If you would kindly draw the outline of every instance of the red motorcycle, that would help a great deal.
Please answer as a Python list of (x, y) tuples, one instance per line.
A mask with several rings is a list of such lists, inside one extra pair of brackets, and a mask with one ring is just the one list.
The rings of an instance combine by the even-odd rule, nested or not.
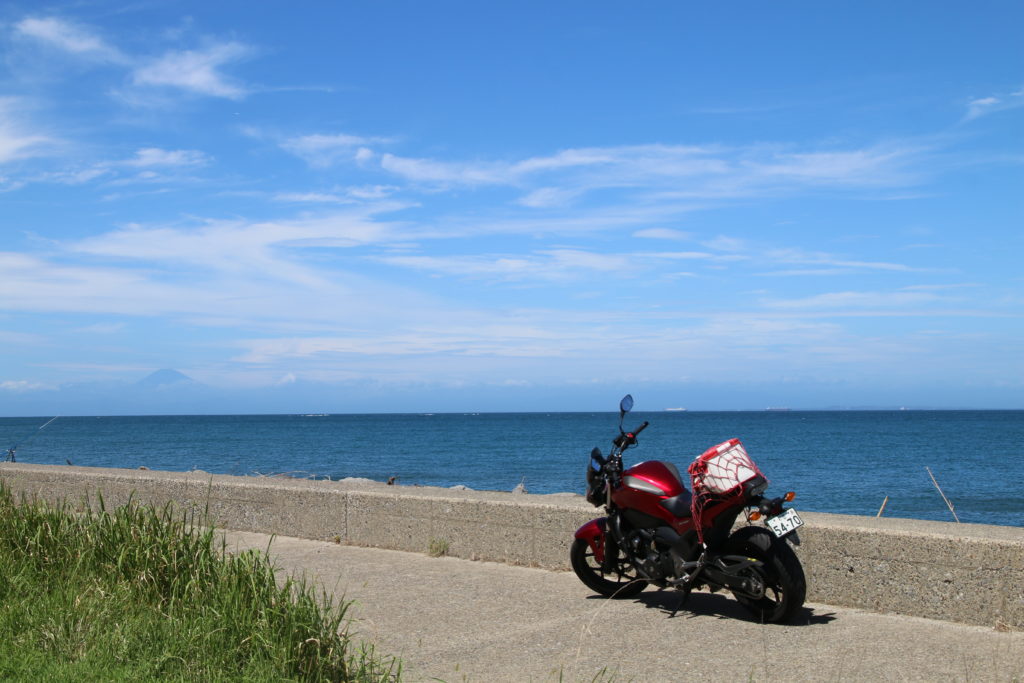
[[(761, 622), (786, 622), (802, 607), (807, 587), (803, 569), (791, 546), (800, 543), (796, 530), (804, 524), (795, 509), (783, 507), (796, 495), (792, 491), (774, 499), (764, 496), (768, 483), (736, 438), (706, 450), (688, 468), (692, 491), (687, 490), (675, 465), (664, 461), (646, 461), (623, 470), (622, 453), (637, 443), (637, 435), (649, 425), (646, 421), (630, 433), (622, 430), (623, 419), (634, 405), (629, 394), (620, 403), (619, 435), (614, 439), (612, 451), (606, 459), (596, 447), (587, 468), (587, 500), (597, 507), (604, 506), (608, 515), (591, 521), (576, 531), (570, 554), (573, 570), (585, 585), (607, 598), (629, 598), (638, 595), (648, 584), (683, 591), (687, 597), (693, 589), (727, 590)], [(747, 523), (733, 530), (742, 511)], [(762, 518), (768, 528), (751, 525)]]

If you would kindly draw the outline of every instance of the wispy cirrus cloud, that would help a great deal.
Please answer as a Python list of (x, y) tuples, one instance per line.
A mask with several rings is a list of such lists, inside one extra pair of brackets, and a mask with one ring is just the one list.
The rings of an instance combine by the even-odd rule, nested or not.
[(361, 185), (346, 187), (335, 187), (325, 191), (278, 192), (273, 195), (273, 200), (281, 202), (321, 204), (349, 204), (361, 202), (374, 202), (385, 199), (401, 189), (397, 187), (384, 185)]
[(209, 221), (198, 227), (131, 226), (67, 244), (68, 251), (103, 257), (110, 257), (147, 263), (182, 264), (225, 272), (250, 273), (264, 279), (292, 280), (307, 283), (320, 281), (313, 268), (302, 265), (299, 260), (288, 258), (289, 250), (304, 247), (349, 248), (393, 239), (396, 228), (386, 221), (373, 219), (376, 214), (395, 208), (391, 203), (312, 217), (278, 221), (249, 222), (245, 221)]
[(380, 158), (380, 166), (385, 170), (412, 182), (445, 185), (461, 185), (474, 186), (514, 184), (515, 174), (511, 165), (501, 162), (463, 162), (403, 157), (387, 153)]
[(791, 196), (823, 190), (870, 190), (903, 188), (920, 183), (927, 175), (928, 147), (901, 141), (845, 150), (798, 149), (760, 145), (744, 147), (650, 145), (564, 150), (548, 157), (532, 157), (519, 160), (457, 160), (402, 156), (394, 153), (377, 154), (363, 147), (363, 160), (413, 185), (433, 190), (457, 187), (505, 187), (524, 192), (516, 202), (524, 207), (545, 209), (570, 205), (585, 196), (600, 192), (607, 196), (626, 195), (632, 202), (713, 201), (765, 196)]
[(249, 93), (249, 89), (238, 81), (224, 74), (221, 69), (225, 65), (242, 60), (252, 54), (252, 48), (237, 42), (227, 42), (210, 45), (202, 49), (169, 52), (135, 68), (132, 74), (132, 82), (136, 85), (176, 88), (197, 94), (239, 100)]
[(42, 183), (53, 183), (65, 185), (79, 185), (96, 182), (120, 185), (142, 182), (149, 183), (182, 180), (173, 172), (204, 166), (210, 162), (210, 156), (198, 150), (169, 150), (152, 147), (138, 149), (132, 158), (96, 162), (85, 166), (72, 167), (31, 176), (31, 182)]
[(0, 164), (44, 154), (59, 142), (56, 139), (33, 128), (29, 122), (27, 108), (21, 99), (10, 97), (0, 97)]
[(27, 17), (14, 24), (14, 32), (20, 37), (34, 39), (54, 49), (92, 61), (120, 64), (130, 63), (131, 59), (90, 29), (57, 17)]
[(240, 42), (206, 40), (202, 47), (187, 49), (172, 49), (156, 54), (128, 53), (105, 39), (95, 29), (55, 16), (42, 17), (28, 16), (13, 24), (13, 34), (23, 41), (31, 41), (45, 48), (58, 51), (92, 65), (112, 67), (126, 71), (131, 86), (131, 90), (116, 89), (112, 91), (123, 101), (135, 104), (149, 104), (159, 101), (148, 98), (142, 91), (165, 89), (197, 95), (239, 100), (252, 92), (250, 87), (225, 73), (226, 67), (256, 54), (253, 48)]
[(122, 165), (134, 167), (149, 167), (160, 166), (167, 167), (200, 166), (209, 162), (209, 157), (203, 152), (196, 150), (169, 150), (151, 147), (137, 149), (135, 157), (118, 163)]
[[(342, 268), (300, 257), (303, 249), (347, 248), (376, 240), (389, 226), (369, 220), (366, 212), (355, 211), (314, 219), (275, 223), (212, 222), (195, 228), (131, 226), (81, 240), (54, 243), (50, 254), (40, 256), (0, 251), (2, 308), (11, 311), (53, 312), (70, 310), (96, 314), (140, 316), (169, 315), (189, 319), (193, 325), (214, 326), (227, 317), (233, 318), (230, 324), (255, 329), (283, 320), (307, 332), (319, 326), (334, 324), (343, 310), (343, 319), (366, 321), (394, 315), (405, 306), (429, 297), (384, 281), (370, 280)], [(420, 302), (409, 315), (414, 317), (425, 308)]]
[(819, 185), (841, 187), (866, 187), (913, 184), (917, 171), (911, 171), (909, 167), (920, 158), (922, 150), (898, 143), (894, 145), (878, 145), (862, 149), (831, 151), (817, 151), (799, 152), (781, 151), (772, 153), (763, 158), (752, 157), (741, 160), (739, 167), (750, 171), (752, 176), (748, 180), (756, 184), (760, 179), (769, 184)]
[(536, 209), (563, 207), (570, 205), (584, 192), (576, 189), (566, 189), (554, 187), (544, 187), (532, 191), (519, 199), (517, 203), (523, 206)]
[[(246, 350), (234, 360), (247, 363), (276, 363), (286, 359), (301, 359), (323, 363), (330, 363), (355, 356), (375, 356), (406, 361), (426, 355), (453, 354), (457, 356), (556, 357), (564, 355), (564, 347), (571, 341), (564, 336), (560, 337), (554, 332), (535, 325), (500, 325), (497, 317), (487, 316), (480, 319), (481, 327), (452, 325), (441, 328), (427, 328), (415, 326), (407, 332), (368, 336), (363, 335), (298, 337), (244, 340), (238, 344)], [(557, 345), (550, 343), (556, 339), (561, 342)]]
[(879, 309), (889, 309), (935, 303), (948, 300), (930, 291), (904, 290), (894, 291), (853, 291), (831, 292), (795, 299), (784, 299), (764, 300), (764, 306), (773, 309), (808, 310)]
[(49, 388), (48, 386), (43, 383), (26, 380), (4, 380), (0, 382), (0, 390), (14, 392), (26, 392)]
[(1018, 108), (1024, 106), (1024, 87), (1013, 91), (972, 99), (967, 104), (967, 110), (964, 116), (964, 121), (969, 121), (998, 112)]
[[(706, 250), (670, 251), (640, 251), (603, 253), (592, 249), (541, 249), (526, 253), (455, 255), (409, 254), (391, 254), (372, 257), (375, 261), (389, 265), (458, 278), (539, 283), (562, 281), (600, 274), (627, 278), (638, 272), (658, 272), (671, 277), (664, 269), (674, 263), (690, 262), (718, 269), (737, 263), (755, 263), (780, 267), (754, 274), (764, 276), (828, 276), (855, 273), (897, 273), (934, 272), (934, 270), (894, 262), (858, 260), (822, 252), (811, 252), (790, 248), (755, 248), (733, 238), (720, 236), (704, 243)], [(910, 303), (911, 297), (904, 297), (903, 303)]]
[[(687, 146), (644, 145), (626, 147), (586, 148), (563, 150), (550, 156), (532, 157), (514, 161), (502, 160), (455, 161), (408, 157), (391, 154), (384, 154), (379, 163), (383, 169), (413, 182), (432, 184), (470, 186), (502, 185), (513, 186), (522, 185), (534, 179), (544, 182), (554, 176), (574, 178), (572, 185), (579, 189), (592, 189), (603, 187), (631, 186), (663, 176), (678, 177), (726, 172), (727, 168), (721, 161), (710, 157), (710, 150)], [(548, 192), (561, 189), (548, 183)]]
[(907, 273), (914, 272), (925, 272), (929, 270), (894, 262), (848, 259), (822, 252), (808, 252), (804, 250), (791, 248), (768, 249), (764, 254), (766, 262), (799, 267), (787, 269), (762, 272), (761, 275), (785, 276), (792, 275), (825, 275), (846, 273), (858, 271), (874, 271)]
[(546, 282), (570, 279), (575, 274), (587, 272), (623, 272), (631, 266), (628, 256), (603, 254), (581, 250), (555, 249), (528, 254), (488, 255), (445, 255), (441, 256), (423, 255), (395, 255), (375, 257), (378, 262), (399, 267), (462, 278), (518, 282), (525, 281)]
[(279, 143), (280, 147), (286, 151), (301, 158), (315, 168), (325, 168), (341, 161), (365, 161), (372, 157), (373, 153), (369, 148), (375, 145), (386, 144), (390, 142), (389, 138), (360, 136), (338, 133), (336, 134), (312, 134), (287, 138)]
[(602, 277), (631, 278), (634, 273), (659, 269), (667, 263), (683, 261), (725, 262), (745, 259), (745, 256), (723, 255), (706, 252), (619, 252), (605, 253), (589, 249), (553, 248), (520, 254), (446, 255), (442, 256), (403, 254), (372, 257), (376, 261), (390, 265), (460, 278), (540, 283), (570, 280), (598, 275)]
[(674, 241), (688, 241), (694, 239), (691, 233), (669, 228), (646, 228), (633, 233), (634, 237), (649, 239), (667, 240)]
[(275, 201), (297, 203), (336, 204), (344, 204), (353, 203), (353, 199), (342, 194), (336, 193), (314, 192), (281, 192), (276, 194), (272, 197)]

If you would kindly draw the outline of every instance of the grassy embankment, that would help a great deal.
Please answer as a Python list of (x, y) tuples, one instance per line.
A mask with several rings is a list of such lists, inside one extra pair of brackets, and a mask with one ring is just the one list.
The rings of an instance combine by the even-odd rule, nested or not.
[(302, 580), (288, 578), (279, 585), (266, 554), (254, 551), (229, 556), (212, 529), (199, 527), (191, 517), (176, 519), (169, 508), (159, 511), (133, 504), (106, 511), (78, 513), (67, 507), (15, 500), (0, 482), (0, 662), (0, 680), (268, 680), (393, 681), (401, 674), (397, 664), (352, 641), (345, 631), (347, 603), (337, 603)]

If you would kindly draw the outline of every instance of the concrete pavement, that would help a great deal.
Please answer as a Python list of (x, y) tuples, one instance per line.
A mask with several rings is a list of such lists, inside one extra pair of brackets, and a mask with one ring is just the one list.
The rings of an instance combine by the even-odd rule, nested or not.
[(905, 680), (1024, 681), (1024, 633), (809, 603), (793, 625), (775, 626), (755, 624), (730, 596), (696, 592), (678, 612), (679, 593), (649, 588), (633, 600), (613, 601), (597, 598), (570, 573), (356, 546), (247, 532), (227, 531), (229, 549), (266, 548), (279, 568), (292, 575), (305, 575), (336, 595), (356, 602), (350, 612), (357, 637), (374, 643), (380, 651), (402, 658), (406, 681), (643, 681), (728, 680), (783, 681)]

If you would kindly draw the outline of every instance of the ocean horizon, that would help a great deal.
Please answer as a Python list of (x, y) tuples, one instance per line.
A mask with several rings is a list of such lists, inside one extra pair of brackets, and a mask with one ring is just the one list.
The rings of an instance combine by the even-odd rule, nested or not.
[[(615, 412), (417, 413), (82, 416), (0, 418), (0, 446), (16, 449), (17, 461), (28, 463), (205, 472), (238, 475), (281, 475), (321, 479), (365, 478), (384, 482), (394, 476), (398, 484), (510, 491), (521, 484), (530, 493), (582, 492), (589, 452), (595, 445), (607, 452), (619, 424)], [(625, 457), (627, 466), (643, 460), (669, 460), (682, 469), (706, 448), (733, 437), (740, 438), (771, 483), (769, 492), (797, 491), (795, 507), (802, 510), (874, 516), (886, 499), (885, 516), (954, 521), (936, 482), (962, 522), (1024, 526), (1024, 504), (1010, 490), (1024, 475), (1024, 410), (907, 409), (903, 409), (749, 410), (712, 411), (686, 410), (639, 411), (626, 416), (626, 430), (646, 420), (652, 423)]]

